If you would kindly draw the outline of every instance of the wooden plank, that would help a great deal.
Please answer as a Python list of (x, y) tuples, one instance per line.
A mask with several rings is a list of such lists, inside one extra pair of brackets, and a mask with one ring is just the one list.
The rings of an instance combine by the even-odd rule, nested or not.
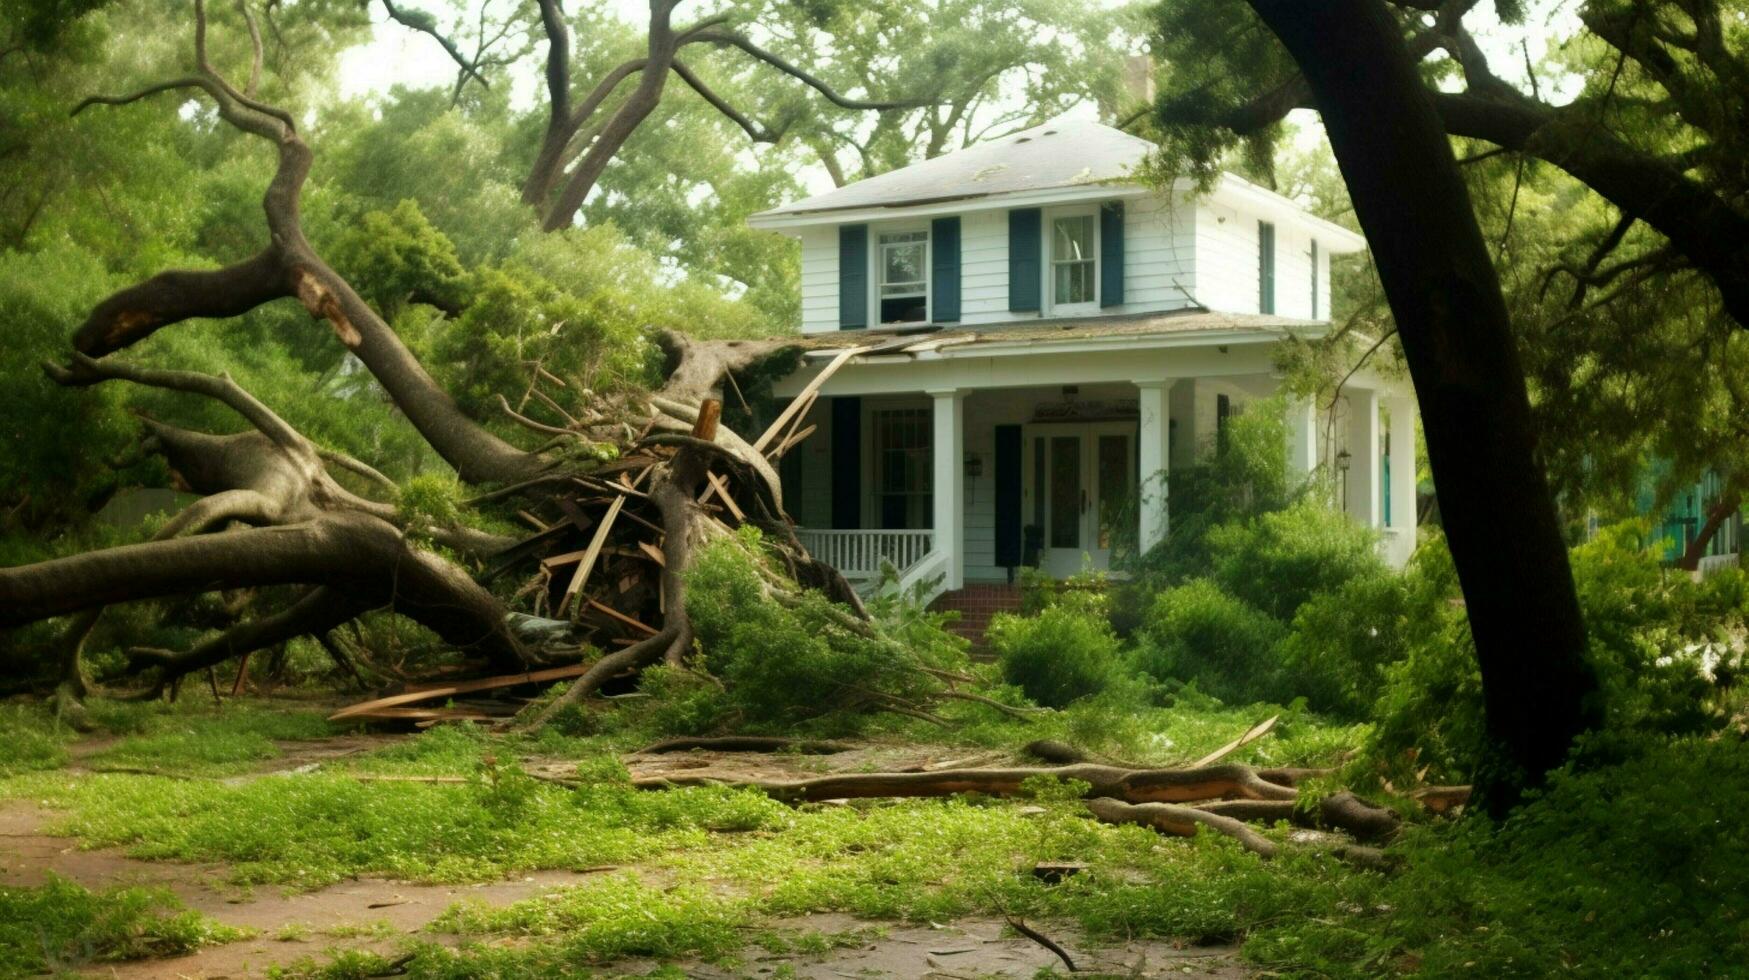
[(593, 599), (588, 599), (587, 605), (626, 625), (641, 631), (648, 635), (657, 635), (659, 631), (636, 619), (609, 607)]
[(620, 496), (614, 498), (598, 527), (565, 592), (559, 610), (562, 617), (567, 612), (592, 571), (598, 555), (624, 503), (626, 497)]
[(587, 548), (549, 557), (542, 560), (541, 565), (545, 568), (550, 569), (577, 562), (587, 555)]
[(421, 702), (455, 695), (522, 685), (542, 683), (581, 676), (590, 668), (591, 664), (576, 664), (534, 671), (433, 686), (344, 707), (329, 716), (329, 721), (363, 715), (379, 709)]
[(595, 522), (586, 514), (573, 498), (559, 497), (555, 501), (560, 510), (578, 531), (587, 531)]
[(537, 518), (526, 510), (518, 510), (516, 514), (534, 527), (539, 532), (544, 532), (550, 530), (549, 526)]
[(778, 458), (785, 456), (789, 451), (816, 431), (818, 427), (816, 424), (811, 424), (803, 430), (787, 438), (774, 454)]
[(1255, 725), (1236, 739), (1191, 764), (1190, 768), (1200, 768), (1214, 764), (1240, 748), (1268, 734), (1275, 726), (1279, 718), (1277, 714)]
[(769, 443), (785, 430), (798, 408), (806, 401), (810, 401), (829, 378), (849, 359), (863, 352), (867, 348), (855, 347), (840, 352), (797, 396), (772, 424), (753, 444), (754, 451), (763, 451)]
[(661, 550), (657, 547), (647, 542), (640, 541), (638, 544), (640, 550), (659, 565), (664, 568), (666, 567), (665, 558)]
[(726, 482), (714, 472), (707, 471), (706, 476), (712, 487), (722, 498), (729, 510), (739, 522), (745, 522), (746, 516), (734, 501), (731, 496)]

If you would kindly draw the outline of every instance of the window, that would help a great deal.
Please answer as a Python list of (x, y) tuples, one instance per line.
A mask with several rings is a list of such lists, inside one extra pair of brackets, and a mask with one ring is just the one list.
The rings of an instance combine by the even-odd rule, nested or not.
[(919, 322), (927, 320), (928, 274), (928, 231), (923, 231), (884, 233), (879, 236), (879, 283), (880, 319), (882, 323)]
[(1054, 306), (1069, 306), (1094, 303), (1096, 299), (1096, 261), (1095, 222), (1092, 214), (1057, 217), (1052, 224), (1051, 266), (1052, 300)]
[(1259, 314), (1273, 314), (1275, 310), (1275, 229), (1272, 223), (1260, 221), (1258, 225), (1259, 253)]
[(875, 449), (875, 479), (879, 526), (884, 529), (926, 529), (932, 527), (931, 483), (932, 479), (931, 418), (929, 409), (900, 409), (874, 411)]
[(1311, 299), (1310, 308), (1310, 319), (1315, 320), (1319, 318), (1319, 253), (1317, 240), (1313, 239), (1310, 244), (1310, 295)]

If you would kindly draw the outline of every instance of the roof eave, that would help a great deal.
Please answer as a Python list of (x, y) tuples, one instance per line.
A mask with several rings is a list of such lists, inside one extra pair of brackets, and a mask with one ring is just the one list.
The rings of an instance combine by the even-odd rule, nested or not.
[(1113, 180), (1007, 192), (915, 199), (888, 203), (803, 211), (767, 211), (754, 214), (747, 219), (749, 227), (766, 230), (789, 231), (809, 227), (961, 213), (1011, 207), (1139, 197), (1151, 192), (1147, 186), (1127, 181)]

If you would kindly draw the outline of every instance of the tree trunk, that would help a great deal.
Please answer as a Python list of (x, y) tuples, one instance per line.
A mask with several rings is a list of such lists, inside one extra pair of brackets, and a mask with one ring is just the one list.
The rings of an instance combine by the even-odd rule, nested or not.
[(1313, 92), (1393, 312), (1421, 407), (1428, 451), (1448, 539), (1465, 597), (1483, 681), (1487, 732), (1495, 751), (1477, 767), (1478, 795), (1494, 815), (1503, 813), (1565, 757), (1575, 738), (1599, 717), (1596, 678), (1584, 655), (1585, 633), (1552, 495), (1535, 454), (1536, 440), (1524, 380), (1500, 287), (1439, 117), (1393, 20), (1380, 0), (1250, 0), (1251, 5), (1296, 59)]
[(1678, 570), (1696, 571), (1710, 544), (1723, 524), (1741, 505), (1741, 492), (1732, 487), (1726, 491), (1709, 511), (1707, 519), (1676, 563)]

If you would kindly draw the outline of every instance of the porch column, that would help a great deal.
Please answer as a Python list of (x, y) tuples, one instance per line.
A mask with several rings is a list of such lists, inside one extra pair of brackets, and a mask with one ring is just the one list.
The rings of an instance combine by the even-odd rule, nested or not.
[(1290, 400), (1287, 407), (1287, 452), (1288, 474), (1290, 482), (1303, 481), (1312, 474), (1319, 464), (1317, 444), (1318, 430), (1317, 408), (1312, 398), (1296, 398)]
[(1416, 492), (1416, 433), (1417, 405), (1410, 397), (1388, 399), (1385, 403), (1389, 416), (1390, 471), (1389, 475), (1390, 497), (1388, 560), (1396, 568), (1406, 564), (1415, 548), (1418, 507)]
[(1169, 405), (1170, 380), (1136, 380), (1139, 398), (1138, 469), (1138, 550), (1143, 553), (1164, 539), (1168, 530), (1169, 517), (1167, 496), (1168, 488), (1170, 410)]
[(933, 400), (933, 470), (932, 497), (934, 548), (947, 555), (947, 568), (944, 588), (950, 590), (962, 588), (964, 583), (963, 521), (964, 517), (964, 464), (963, 409), (965, 392), (958, 389), (929, 390)]
[(1379, 399), (1375, 390), (1349, 388), (1346, 392), (1348, 400), (1348, 417), (1347, 450), (1349, 454), (1345, 486), (1347, 512), (1365, 527), (1378, 528), (1382, 525), (1381, 514)]

